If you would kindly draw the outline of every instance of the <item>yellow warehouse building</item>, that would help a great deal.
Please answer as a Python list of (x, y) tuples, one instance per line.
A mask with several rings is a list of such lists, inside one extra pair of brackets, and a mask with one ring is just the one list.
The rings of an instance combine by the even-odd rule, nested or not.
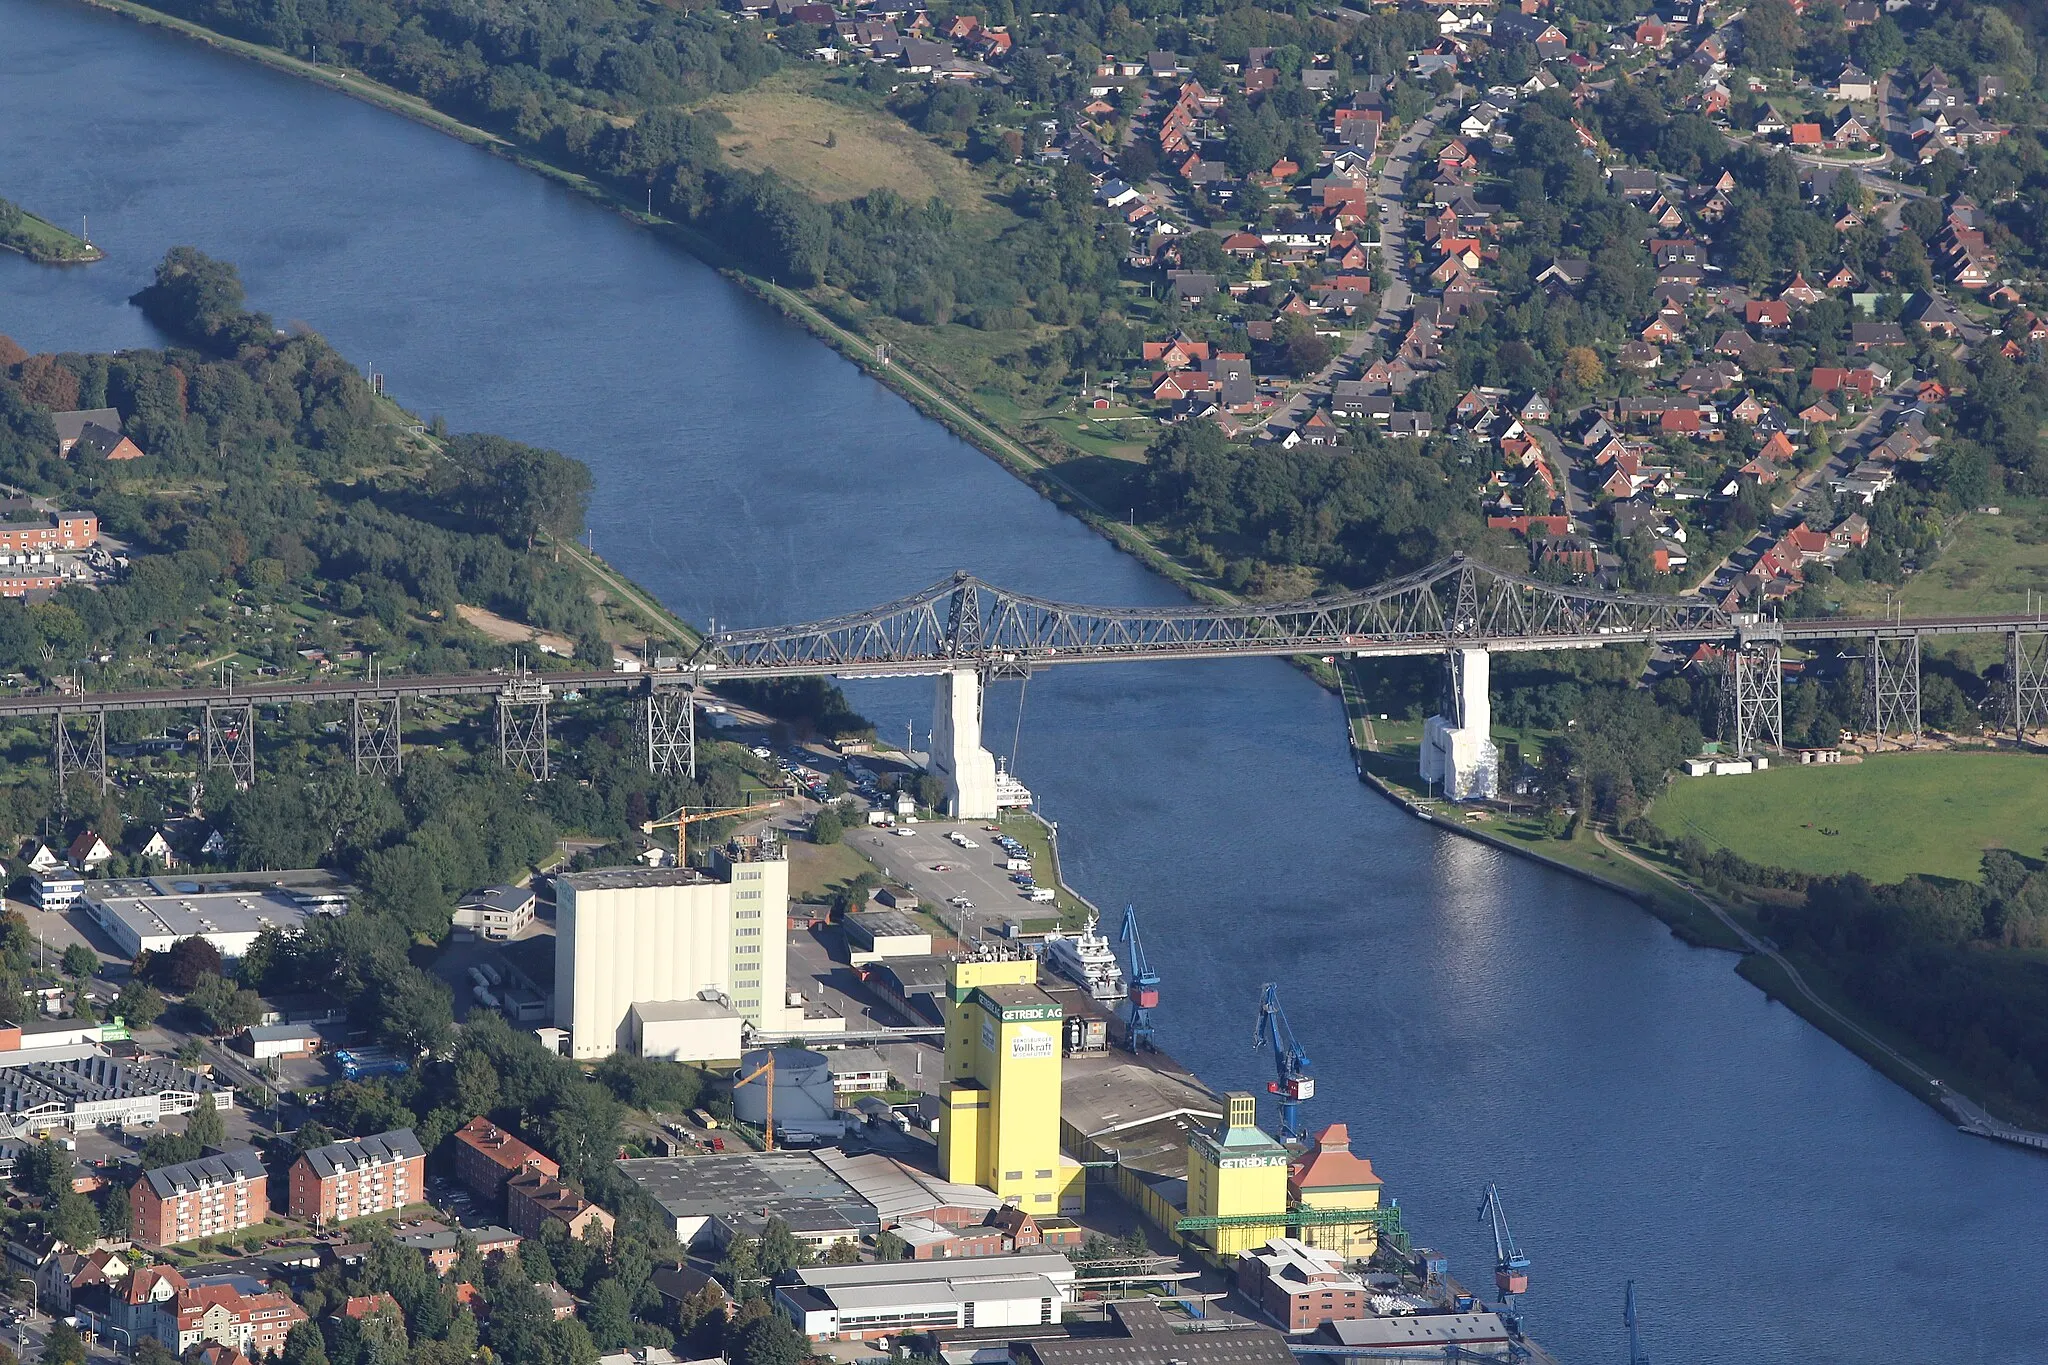
[(1224, 1264), (1233, 1264), (1238, 1253), (1286, 1233), (1289, 1150), (1257, 1126), (1256, 1098), (1250, 1093), (1238, 1091), (1226, 1095), (1226, 1117), (1219, 1127), (1191, 1135), (1188, 1149), (1186, 1215), (1197, 1218), (1272, 1214), (1273, 1222), (1189, 1231), (1181, 1240)]

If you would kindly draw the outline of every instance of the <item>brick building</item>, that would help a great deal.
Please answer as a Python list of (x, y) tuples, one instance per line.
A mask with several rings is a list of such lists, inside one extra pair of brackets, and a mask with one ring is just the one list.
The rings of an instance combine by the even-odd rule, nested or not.
[(499, 1128), (484, 1117), (476, 1117), (455, 1132), (457, 1177), (480, 1197), (495, 1200), (504, 1192), (506, 1184), (514, 1175), (532, 1169), (551, 1179), (559, 1176), (560, 1169), (557, 1163), (511, 1134)]
[(292, 1216), (324, 1225), (400, 1208), (423, 1197), (425, 1151), (411, 1129), (399, 1129), (364, 1138), (327, 1145), (304, 1152), (289, 1170), (288, 1209)]
[(179, 1292), (175, 1300), (174, 1340), (161, 1334), (158, 1338), (180, 1355), (207, 1342), (234, 1348), (252, 1359), (281, 1353), (292, 1325), (307, 1320), (307, 1314), (287, 1295), (273, 1290), (250, 1295), (232, 1283), (208, 1283), (189, 1286)]
[(1286, 1332), (1309, 1332), (1325, 1323), (1368, 1316), (1371, 1311), (1363, 1281), (1345, 1271), (1343, 1257), (1335, 1251), (1318, 1248), (1292, 1237), (1278, 1237), (1240, 1253), (1237, 1266), (1238, 1289)]
[(0, 555), (62, 550), (82, 550), (88, 548), (98, 536), (97, 515), (88, 511), (63, 511), (49, 514), (0, 507)]
[(269, 1216), (266, 1172), (255, 1149), (246, 1147), (147, 1172), (130, 1188), (133, 1240), (147, 1246), (167, 1246), (199, 1238), (227, 1234), (263, 1223)]
[(611, 1214), (590, 1202), (571, 1189), (534, 1168), (528, 1168), (511, 1177), (506, 1184), (508, 1221), (513, 1231), (524, 1237), (538, 1237), (549, 1219), (561, 1222), (571, 1238), (589, 1238), (594, 1227), (608, 1237), (616, 1223)]

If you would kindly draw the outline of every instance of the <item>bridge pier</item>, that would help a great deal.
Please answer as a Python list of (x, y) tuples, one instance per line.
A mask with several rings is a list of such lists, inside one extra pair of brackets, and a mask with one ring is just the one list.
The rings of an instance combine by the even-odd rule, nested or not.
[(70, 724), (71, 714), (59, 709), (53, 716), (53, 765), (61, 810), (70, 776), (81, 773), (97, 776), (102, 794), (108, 789), (109, 780), (105, 734), (105, 712), (94, 708), (84, 713), (88, 726), (83, 741), (74, 733)]
[(643, 724), (648, 770), (654, 774), (683, 773), (694, 780), (697, 775), (695, 744), (695, 724), (694, 685), (664, 688), (650, 675), (643, 705)]
[(247, 700), (208, 701), (204, 708), (202, 726), (205, 769), (210, 770), (217, 767), (229, 770), (239, 789), (245, 790), (253, 786), (255, 779), (255, 725), (253, 701)]
[(978, 670), (970, 667), (952, 669), (938, 676), (930, 741), (929, 771), (945, 785), (947, 813), (956, 819), (994, 819), (998, 813), (994, 757), (981, 743), (983, 683)]
[(351, 744), (355, 771), (358, 775), (396, 777), (402, 774), (401, 738), (402, 720), (402, 697), (394, 694), (387, 699), (358, 696), (351, 698)]
[(1725, 654), (1726, 675), (1722, 696), (1722, 736), (1733, 744), (1735, 758), (1749, 758), (1766, 745), (1783, 749), (1783, 719), (1781, 651), (1775, 643), (1752, 646), (1742, 642), (1728, 648)]
[(1869, 726), (1880, 742), (1895, 733), (1918, 737), (1921, 731), (1920, 642), (1918, 632), (1893, 640), (1873, 633), (1869, 638), (1866, 685)]
[(2008, 638), (2008, 678), (2012, 691), (2011, 702), (2016, 741), (2024, 744), (2028, 729), (2048, 726), (2048, 634), (2014, 629)]
[(1446, 711), (1426, 721), (1421, 748), (1420, 771), (1425, 782), (1438, 784), (1446, 798), (1459, 801), (1493, 799), (1498, 790), (1498, 752), (1490, 738), (1490, 656), (1484, 648), (1466, 648), (1448, 654), (1449, 685)]
[(507, 768), (526, 772), (538, 780), (547, 780), (551, 772), (549, 750), (549, 705), (552, 693), (547, 683), (537, 679), (521, 678), (507, 684), (497, 695), (496, 716), (501, 763)]

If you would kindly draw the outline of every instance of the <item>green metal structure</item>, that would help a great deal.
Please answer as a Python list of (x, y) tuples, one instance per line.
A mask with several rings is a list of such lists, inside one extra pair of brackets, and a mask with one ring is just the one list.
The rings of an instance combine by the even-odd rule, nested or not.
[(1227, 1228), (1279, 1226), (1291, 1231), (1303, 1228), (1346, 1228), (1370, 1224), (1377, 1230), (1380, 1240), (1404, 1254), (1412, 1250), (1399, 1204), (1372, 1209), (1294, 1208), (1283, 1213), (1182, 1217), (1175, 1223), (1175, 1231), (1181, 1234)]

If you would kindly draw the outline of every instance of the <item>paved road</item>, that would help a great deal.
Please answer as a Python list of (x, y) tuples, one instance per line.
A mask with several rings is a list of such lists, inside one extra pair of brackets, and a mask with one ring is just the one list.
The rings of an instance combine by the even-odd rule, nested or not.
[(1580, 525), (1590, 524), (1593, 507), (1592, 497), (1581, 485), (1578, 464), (1566, 451), (1559, 437), (1547, 426), (1532, 425), (1528, 429), (1538, 442), (1557, 482), (1565, 502), (1567, 514)]
[(1753, 565), (1772, 539), (1795, 526), (1802, 519), (1812, 490), (1842, 475), (1860, 461), (1871, 444), (1881, 436), (1889, 416), (1903, 409), (1917, 381), (1910, 374), (1853, 426), (1838, 434), (1834, 454), (1826, 461), (1796, 478), (1785, 501), (1776, 505), (1772, 516), (1758, 534), (1730, 552), (1700, 582), (1698, 590), (1704, 595), (1719, 596), (1714, 585), (1733, 578)]
[(1443, 117), (1459, 108), (1456, 92), (1417, 119), (1389, 150), (1373, 189), (1381, 245), (1378, 257), (1392, 277), (1381, 297), (1379, 312), (1371, 325), (1355, 334), (1344, 350), (1293, 394), (1286, 407), (1268, 418), (1268, 430), (1285, 433), (1306, 420), (1317, 399), (1331, 393), (1336, 379), (1355, 368), (1356, 362), (1400, 334), (1402, 319), (1414, 298), (1406, 267), (1407, 220), (1403, 202), (1408, 175), (1412, 174), (1419, 151)]

